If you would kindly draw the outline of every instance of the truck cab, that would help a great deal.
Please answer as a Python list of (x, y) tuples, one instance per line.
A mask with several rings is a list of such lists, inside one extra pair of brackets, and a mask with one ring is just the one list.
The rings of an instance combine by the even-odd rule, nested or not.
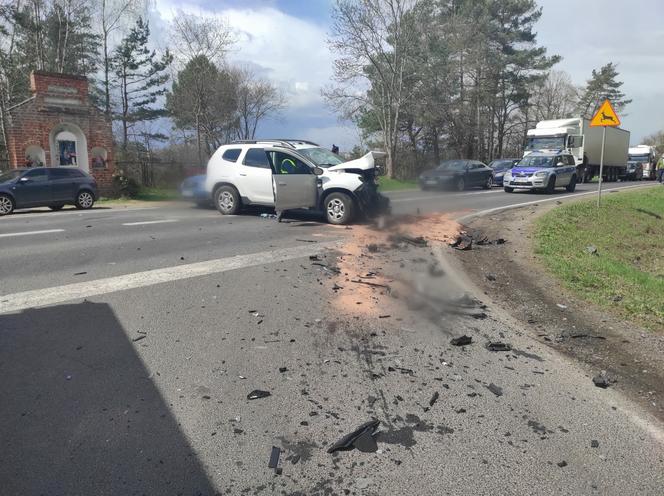
[(642, 179), (654, 180), (656, 177), (656, 165), (655, 148), (648, 145), (637, 145), (628, 149), (628, 158), (630, 163), (638, 163), (642, 164)]

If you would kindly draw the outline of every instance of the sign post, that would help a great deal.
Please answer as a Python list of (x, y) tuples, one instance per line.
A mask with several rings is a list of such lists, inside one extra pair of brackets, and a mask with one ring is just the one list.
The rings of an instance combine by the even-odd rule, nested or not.
[(598, 190), (597, 205), (599, 208), (601, 205), (601, 198), (603, 179), (604, 154), (605, 150), (606, 132), (606, 127), (616, 127), (620, 125), (620, 120), (614, 110), (608, 98), (599, 108), (590, 122), (590, 126), (593, 127), (599, 126), (603, 127), (602, 143), (600, 159), (599, 180)]

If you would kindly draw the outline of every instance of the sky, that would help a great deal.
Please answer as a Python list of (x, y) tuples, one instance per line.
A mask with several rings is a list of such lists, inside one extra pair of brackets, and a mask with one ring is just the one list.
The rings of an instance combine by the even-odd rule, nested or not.
[[(309, 139), (329, 148), (334, 142), (345, 152), (359, 141), (359, 133), (353, 126), (339, 120), (333, 109), (329, 108), (321, 95), (321, 89), (331, 83), (333, 56), (325, 43), (330, 31), (332, 0), (155, 0), (155, 8), (151, 16), (151, 28), (161, 47), (168, 44), (168, 24), (179, 10), (198, 15), (215, 15), (226, 19), (236, 33), (237, 43), (229, 55), (230, 62), (251, 66), (261, 75), (273, 81), (286, 95), (289, 105), (279, 118), (267, 121), (260, 126), (257, 137), (269, 137)], [(632, 132), (631, 144), (637, 144), (645, 136), (664, 129), (664, 1), (656, 0), (538, 0), (544, 13), (535, 28), (538, 43), (547, 48), (548, 53), (562, 56), (562, 61), (555, 68), (569, 73), (575, 85), (583, 85), (593, 70), (609, 62), (617, 63), (624, 92), (634, 101), (621, 114), (622, 127)]]

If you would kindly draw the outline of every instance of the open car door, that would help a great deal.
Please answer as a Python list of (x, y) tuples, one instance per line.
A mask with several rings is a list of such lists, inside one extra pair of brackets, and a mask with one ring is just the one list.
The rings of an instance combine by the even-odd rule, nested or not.
[(273, 189), (275, 197), (275, 207), (277, 211), (305, 208), (316, 208), (318, 201), (318, 178), (315, 173), (316, 169), (303, 161), (299, 157), (280, 151), (269, 151), (273, 169)]

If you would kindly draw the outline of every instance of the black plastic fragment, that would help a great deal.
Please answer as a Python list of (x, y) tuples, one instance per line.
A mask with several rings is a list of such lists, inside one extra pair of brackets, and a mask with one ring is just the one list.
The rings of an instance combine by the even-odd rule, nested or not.
[(493, 394), (499, 397), (503, 395), (503, 391), (501, 387), (498, 386), (493, 383), (490, 383), (487, 387)]
[(268, 466), (268, 468), (275, 469), (276, 471), (279, 461), (280, 454), (282, 450), (278, 447), (273, 446), (271, 452), (269, 461)]
[(488, 350), (496, 352), (503, 351), (511, 351), (512, 349), (511, 345), (509, 343), (497, 342), (489, 342), (487, 346)]
[(439, 398), (439, 392), (434, 392), (434, 393), (429, 401), (429, 406), (431, 407), (436, 403)]
[[(375, 419), (363, 424), (350, 433), (341, 438), (328, 448), (327, 453), (333, 453), (337, 451), (347, 451), (356, 448), (362, 451), (368, 448), (373, 448), (373, 444), (366, 438), (365, 434), (368, 434), (372, 439), (380, 422), (381, 421)], [(375, 438), (373, 442), (375, 445)], [(357, 440), (357, 446), (355, 444)]]
[(468, 345), (472, 343), (472, 337), (471, 337), (464, 335), (463, 336), (455, 338), (453, 338), (450, 342), (451, 345), (456, 346), (463, 346)]
[(247, 396), (247, 400), (252, 400), (264, 398), (271, 396), (271, 393), (267, 391), (259, 390), (252, 390)]
[(592, 379), (596, 387), (602, 388), (604, 389), (609, 387), (610, 383), (610, 382), (606, 376), (601, 374), (596, 376)]
[(591, 447), (594, 448), (598, 448), (599, 446), (599, 441), (597, 440), (591, 440)]

